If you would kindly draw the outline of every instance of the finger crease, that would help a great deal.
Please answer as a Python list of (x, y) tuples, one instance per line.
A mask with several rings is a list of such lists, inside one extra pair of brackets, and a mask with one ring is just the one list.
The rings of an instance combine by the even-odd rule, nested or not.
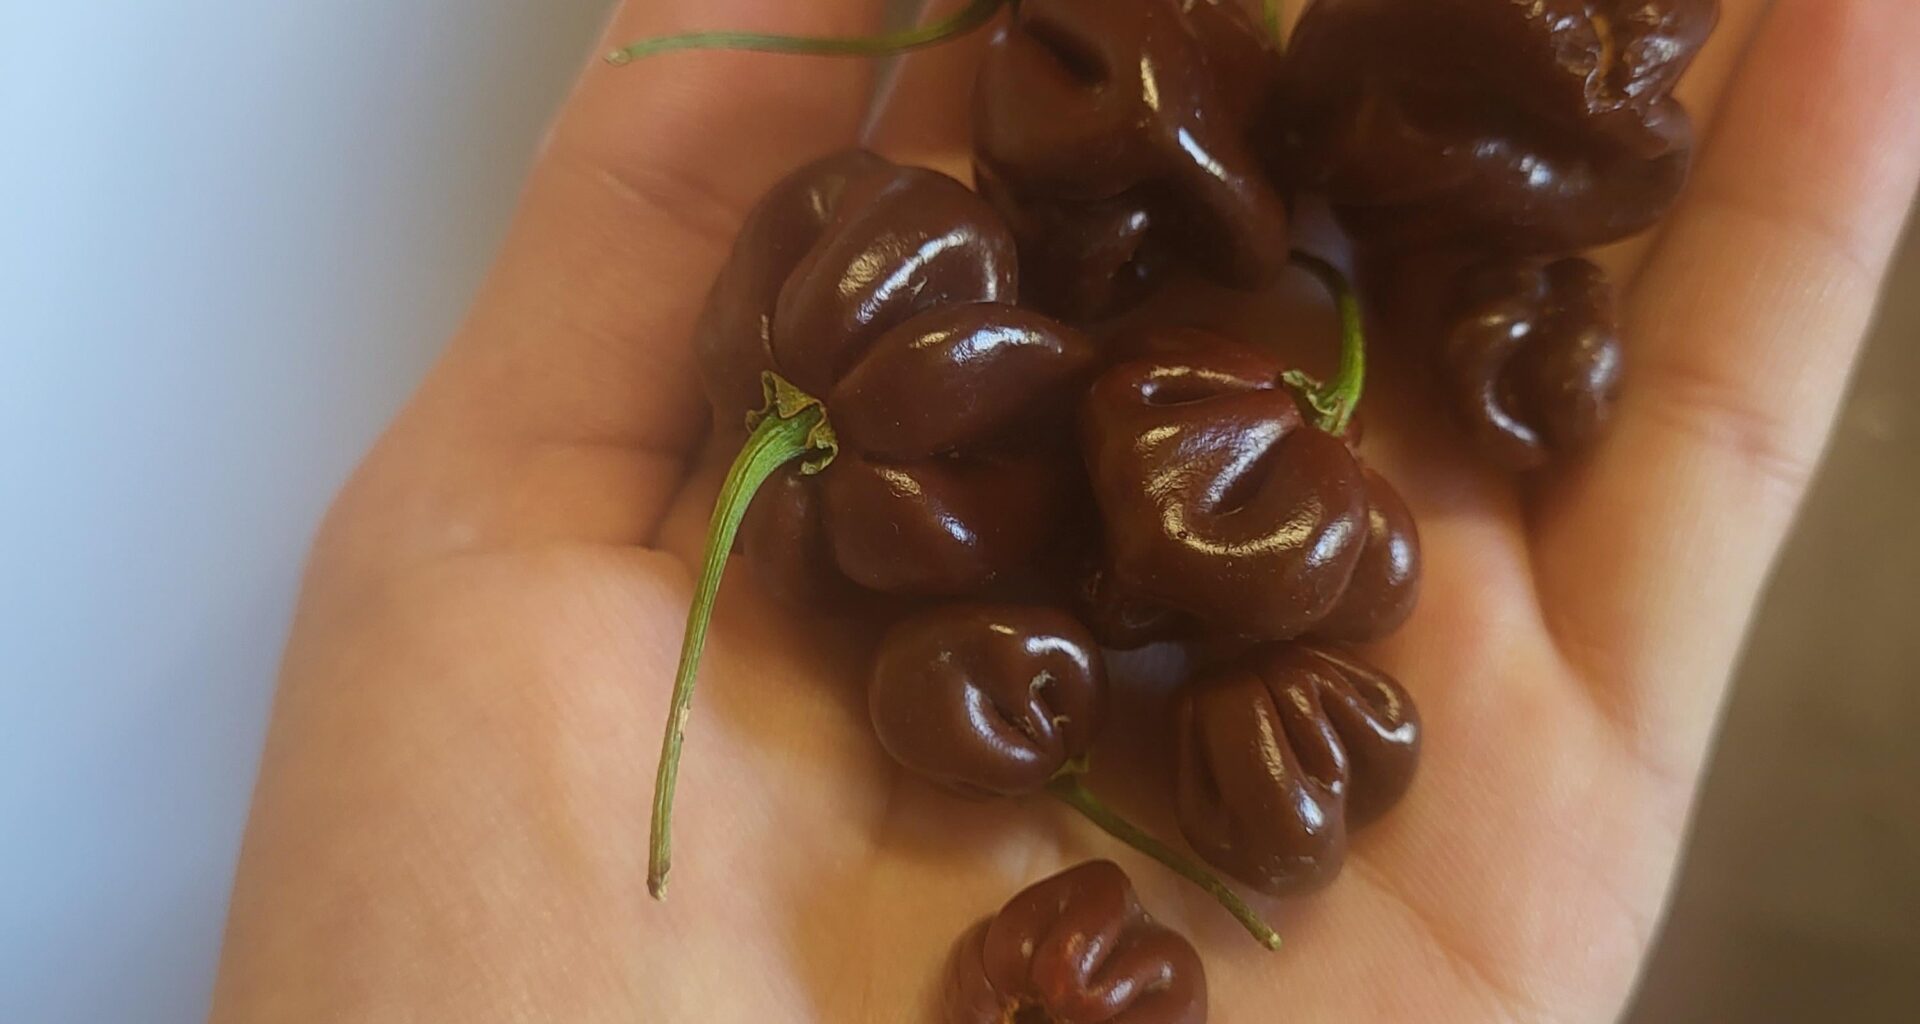
[(1638, 411), (1692, 438), (1708, 450), (1730, 456), (1740, 468), (1753, 472), (1761, 482), (1796, 504), (1816, 470), (1818, 452), (1801, 443), (1804, 431), (1786, 417), (1745, 396), (1743, 389), (1684, 360), (1672, 360), (1643, 374), (1647, 389), (1637, 393)]
[(662, 219), (699, 240), (710, 244), (723, 252), (730, 248), (744, 216), (743, 204), (719, 191), (706, 175), (666, 162), (652, 161), (631, 165), (581, 158), (573, 162), (583, 167), (589, 178), (626, 203)]

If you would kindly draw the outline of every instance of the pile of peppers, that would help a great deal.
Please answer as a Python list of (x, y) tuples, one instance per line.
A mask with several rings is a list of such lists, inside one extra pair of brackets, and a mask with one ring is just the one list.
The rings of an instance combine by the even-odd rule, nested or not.
[[(1412, 694), (1364, 653), (1416, 614), (1423, 558), (1414, 508), (1360, 452), (1370, 323), (1392, 325), (1403, 355), (1445, 399), (1466, 437), (1499, 466), (1534, 471), (1600, 444), (1625, 368), (1611, 284), (1586, 252), (1653, 227), (1685, 186), (1695, 139), (1673, 89), (1717, 22), (1716, 0), (1309, 0), (1289, 36), (1272, 0), (975, 0), (940, 23), (871, 39), (805, 39), (719, 31), (644, 41), (610, 55), (614, 63), (701, 47), (877, 57), (991, 27), (974, 86), (972, 183), (856, 149), (823, 155), (777, 182), (746, 218), (692, 339), (719, 430), (740, 444), (716, 505), (683, 645), (656, 783), (649, 887), (661, 897), (669, 874), (673, 790), (713, 599), (735, 551), (770, 595), (872, 624), (876, 645), (865, 687), (876, 743), (912, 776), (979, 800), (1052, 799), (1210, 894), (1268, 949), (1281, 940), (1249, 896), (1296, 897), (1335, 882), (1355, 831), (1384, 818), (1413, 788), (1424, 733)], [(1119, 867), (1096, 860), (1035, 884), (960, 939), (943, 989), (950, 1022), (1203, 1022), (1207, 982), (1195, 947), (1147, 915)], [(1115, 686), (1109, 655), (1158, 643), (1186, 650), (1164, 716), (1169, 755), (1159, 787), (1184, 844), (1150, 834), (1104, 803), (1088, 784)], [(1258, 292), (1297, 274), (1319, 282), (1336, 316), (1323, 380), (1266, 347), (1158, 311), (1148, 301), (1178, 280)], [(1358, 274), (1295, 247), (1289, 221), (1304, 198), (1324, 200), (1347, 235)]]

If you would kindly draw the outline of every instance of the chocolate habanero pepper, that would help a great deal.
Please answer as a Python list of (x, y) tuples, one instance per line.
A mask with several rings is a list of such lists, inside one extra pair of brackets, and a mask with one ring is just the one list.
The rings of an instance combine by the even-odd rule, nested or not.
[[(651, 887), (659, 894), (669, 863), (670, 808), (681, 740), (714, 595), (749, 501), (755, 506), (745, 537), (748, 554), (776, 560), (772, 577), (791, 582), (831, 568), (845, 584), (896, 594), (962, 594), (977, 591), (1032, 560), (1051, 540), (1077, 487), (1070, 461), (1031, 440), (1036, 428), (1068, 418), (1096, 359), (1091, 341), (1069, 328), (1011, 305), (1017, 295), (1013, 242), (991, 207), (951, 178), (853, 150), (816, 161), (779, 183), (750, 215), (711, 293), (695, 337), (697, 363), (719, 418), (745, 422), (750, 431), (717, 500), (685, 637), (655, 795)], [(753, 498), (772, 477), (775, 487)]]
[(1441, 363), (1456, 412), (1482, 451), (1509, 469), (1536, 469), (1555, 458), (1587, 447), (1606, 426), (1621, 380), (1623, 361), (1612, 286), (1598, 266), (1579, 257), (1556, 260), (1504, 257), (1471, 266), (1461, 273), (1441, 323)]
[(1110, 861), (1089, 861), (1036, 883), (1016, 894), (998, 913), (969, 929), (958, 942), (948, 968), (943, 999), (945, 1024), (1204, 1024), (1207, 1018), (1207, 986), (1202, 960), (1187, 939), (1155, 921), (1144, 911), (1126, 874)]
[(1011, 237), (990, 207), (950, 178), (927, 170), (899, 167), (861, 150), (817, 160), (785, 179), (751, 212), (706, 304), (693, 341), (701, 375), (719, 417), (736, 422), (762, 404), (769, 372), (787, 383), (790, 401), (814, 404), (831, 424), (839, 455), (820, 473), (805, 461), (783, 467), (748, 517), (742, 536), (751, 561), (785, 591), (825, 569), (863, 588), (893, 593), (964, 594), (980, 590), (1010, 568), (1024, 564), (1046, 541), (1070, 487), (1057, 453), (1033, 444), (1019, 430), (1059, 416), (1094, 364), (1090, 340), (1044, 317), (1017, 308), (1016, 262)]
[(1286, 640), (1310, 633), (1359, 641), (1386, 635), (1406, 620), (1417, 597), (1420, 557), (1415, 522), (1392, 486), (1358, 460), (1346, 436), (1364, 379), (1364, 340), (1356, 300), (1339, 270), (1303, 254), (1296, 258), (1334, 289), (1341, 311), (1343, 342), (1339, 376), (1322, 387), (1263, 350), (1195, 330), (1158, 332), (1145, 356), (1116, 364), (1097, 378), (1081, 410), (1084, 453), (1106, 537), (1108, 585), (1129, 598), (1167, 606), (1206, 630), (1253, 640)]
[(1141, 296), (1154, 278), (1176, 264), (1192, 266), (1218, 283), (1241, 287), (1261, 286), (1286, 266), (1288, 211), (1251, 145), (1253, 120), (1276, 86), (1280, 64), (1271, 36), (1248, 18), (1236, 0), (1021, 0), (1008, 25), (989, 43), (975, 83), (975, 169), (980, 188), (1003, 210), (1019, 239), (1030, 301), (1062, 316), (1089, 318), (1115, 311)]
[(1350, 230), (1363, 241), (1400, 248), (1469, 245), (1500, 252), (1559, 255), (1618, 240), (1649, 227), (1672, 205), (1688, 175), (1693, 147), (1692, 124), (1672, 90), (1716, 26), (1716, 0), (1315, 0), (1301, 16), (1289, 47), (1284, 91), (1286, 126), (1268, 137), (1286, 139), (1299, 185), (1323, 189)]
[(900, 621), (887, 633), (878, 650), (869, 683), (869, 711), (881, 746), (903, 767), (956, 792), (975, 797), (1017, 797), (1045, 793), (1074, 808), (1107, 833), (1156, 860), (1213, 895), (1263, 946), (1277, 950), (1280, 937), (1219, 879), (1113, 812), (1081, 783), (1107, 700), (1105, 668), (1098, 644), (1085, 627), (1065, 612), (1040, 606), (963, 602), (930, 608)]
[(1176, 709), (1177, 805), (1181, 829), (1195, 850), (1211, 864), (1265, 894), (1286, 895), (1310, 892), (1331, 882), (1344, 863), (1348, 832), (1378, 819), (1404, 795), (1415, 773), (1421, 740), (1419, 718), (1410, 697), (1396, 681), (1338, 648), (1302, 643), (1258, 649), (1233, 666), (1187, 686)]
[(1104, 661), (1095, 640), (1074, 617), (1049, 607), (958, 602), (923, 611), (892, 626), (878, 650), (869, 685), (869, 710), (880, 743), (901, 766), (959, 792), (983, 797), (1035, 795), (1086, 757), (1100, 726), (1107, 696)]

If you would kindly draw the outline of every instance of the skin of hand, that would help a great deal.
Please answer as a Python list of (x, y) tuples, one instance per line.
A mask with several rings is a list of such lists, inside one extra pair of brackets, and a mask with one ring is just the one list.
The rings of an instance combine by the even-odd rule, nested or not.
[[(893, 1021), (935, 1018), (942, 967), (957, 936), (1028, 883), (1090, 856), (1114, 856), (1138, 882), (1143, 901), (1204, 951), (1216, 1020), (1260, 1020), (1277, 1002), (1296, 1020), (1611, 1021), (1655, 933), (1710, 737), (1752, 608), (1822, 451), (1920, 170), (1920, 7), (1907, 0), (1728, 0), (1721, 29), (1680, 90), (1703, 127), (1702, 157), (1683, 203), (1655, 234), (1602, 255), (1619, 282), (1631, 370), (1611, 434), (1585, 460), (1518, 483), (1485, 469), (1387, 365), (1369, 393), (1365, 450), (1419, 516), (1427, 561), (1422, 606), (1402, 632), (1368, 653), (1420, 701), (1428, 747), (1408, 799), (1355, 842), (1344, 877), (1314, 900), (1271, 905), (1288, 948), (1263, 953), (1202, 895), (1045, 803), (972, 803), (898, 771), (873, 739), (864, 706), (866, 632), (784, 614), (740, 578), (722, 589), (680, 785), (676, 869), (667, 903), (646, 897), (647, 799), (698, 548), (720, 470), (686, 339), (745, 209), (782, 173), (856, 139), (875, 69), (866, 63), (702, 52), (587, 70), (552, 134), (498, 263), (441, 361), (338, 499), (317, 540), (280, 683), (214, 997), (213, 1021)], [(972, 41), (910, 58), (869, 141), (893, 158), (962, 168)], [(635, 0), (615, 15), (608, 41), (721, 25), (801, 33), (865, 34), (883, 18), (883, 0)], [(1124, 810), (1171, 836), (1167, 797), (1158, 787)]]

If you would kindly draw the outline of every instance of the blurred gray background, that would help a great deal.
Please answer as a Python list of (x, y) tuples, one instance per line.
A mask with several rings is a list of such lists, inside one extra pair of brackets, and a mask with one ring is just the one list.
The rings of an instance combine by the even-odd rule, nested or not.
[[(545, 121), (585, 54), (608, 0), (184, 0), (75, 5), (0, 0), (0, 1021), (36, 1024), (188, 1023), (203, 1018), (227, 889), (302, 551), (325, 502), (456, 323), (497, 241)], [(1920, 246), (1910, 245), (1829, 464), (1781, 570), (1741, 673), (1665, 938), (1650, 968), (1634, 1022), (1911, 1021), (1920, 1002), (1920, 653), (1920, 530)]]

